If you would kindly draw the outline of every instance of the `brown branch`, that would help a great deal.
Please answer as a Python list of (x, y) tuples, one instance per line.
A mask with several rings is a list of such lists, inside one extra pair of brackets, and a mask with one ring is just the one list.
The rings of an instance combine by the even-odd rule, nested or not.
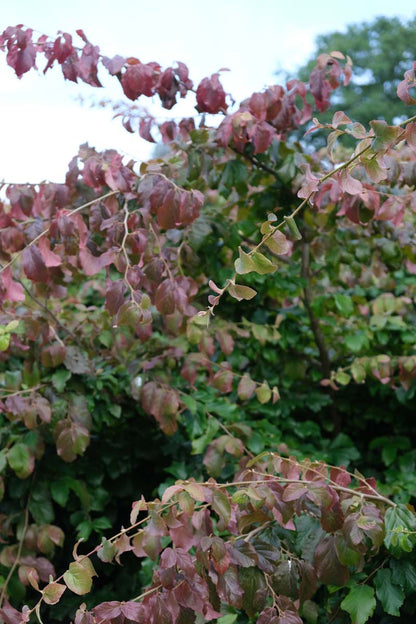
[(232, 151), (250, 162), (255, 166), (274, 176), (278, 180), (280, 180), (278, 173), (273, 169), (266, 164), (261, 162), (253, 156), (239, 151), (232, 147), (231, 146)]
[(1, 607), (6, 596), (7, 592), (7, 588), (11, 578), (14, 572), (20, 561), (22, 551), (29, 523), (29, 512), (28, 508), (29, 500), (24, 512), (24, 524), (19, 543), (17, 554), (12, 566), (9, 571), (4, 583), (0, 597), (0, 607)]

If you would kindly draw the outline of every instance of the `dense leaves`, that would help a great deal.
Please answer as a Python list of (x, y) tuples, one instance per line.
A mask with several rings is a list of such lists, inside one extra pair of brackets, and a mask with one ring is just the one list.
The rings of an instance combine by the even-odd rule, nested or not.
[[(19, 78), (34, 68), (59, 66), (65, 79), (101, 88), (103, 72), (117, 81), (128, 100), (158, 96), (164, 108), (171, 109), (179, 97), (194, 98), (199, 119), (161, 121), (126, 105), (121, 116), (124, 127), (153, 143), (158, 137), (169, 146), (165, 157), (136, 166), (111, 149), (101, 153), (85, 144), (70, 163), (64, 184), (5, 184), (5, 200), (0, 207), (0, 438), (0, 493), (4, 505), (0, 519), (1, 619), (14, 624), (34, 618), (73, 620), (78, 624), (151, 621), (155, 624), (180, 624), (217, 619), (224, 624), (246, 617), (264, 624), (342, 621), (366, 622), (374, 613), (413, 614), (415, 523), (414, 507), (416, 457), (407, 435), (412, 427), (416, 371), (415, 337), (416, 257), (414, 244), (415, 118), (393, 125), (377, 118), (366, 127), (340, 110), (324, 121), (312, 117), (327, 110), (332, 92), (351, 80), (351, 61), (340, 52), (322, 52), (308, 78), (272, 86), (236, 105), (222, 87), (219, 72), (203, 79), (195, 89), (183, 62), (167, 68), (132, 57), (104, 57), (79, 29), (80, 48), (68, 33), (34, 39), (31, 28), (8, 27), (0, 37), (7, 63)], [(306, 143), (317, 129), (327, 134), (327, 148), (317, 153), (292, 139), (309, 124)], [(413, 58), (397, 91), (403, 109), (413, 102), (414, 73)], [(204, 113), (220, 116), (208, 127)]]

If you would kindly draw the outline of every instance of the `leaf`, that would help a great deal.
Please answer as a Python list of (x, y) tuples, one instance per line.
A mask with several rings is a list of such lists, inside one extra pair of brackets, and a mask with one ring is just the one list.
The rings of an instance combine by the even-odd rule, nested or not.
[(257, 567), (252, 566), (244, 568), (240, 567), (238, 571), (238, 575), (239, 583), (243, 590), (243, 608), (249, 617), (254, 617), (256, 613), (260, 611), (265, 607), (266, 601), (266, 596), (264, 574)]
[(196, 95), (197, 103), (197, 109), (201, 112), (205, 112), (215, 114), (221, 111), (224, 111), (228, 108), (225, 100), (226, 94), (219, 80), (219, 74), (215, 73), (209, 78), (204, 78), (197, 87)]
[(405, 134), (405, 138), (408, 143), (412, 148), (416, 149), (416, 122), (413, 122), (406, 125)]
[(254, 271), (254, 265), (251, 254), (244, 252), (239, 246), (239, 257), (234, 264), (237, 274), (245, 274)]
[(29, 621), (30, 618), (29, 615), (19, 611), (12, 607), (9, 602), (5, 598), (2, 608), (0, 608), (0, 616), (4, 624), (22, 624)]
[(221, 520), (221, 530), (225, 530), (227, 528), (231, 518), (231, 506), (230, 501), (227, 495), (223, 492), (219, 490), (214, 490), (213, 495), (211, 506), (213, 510), (217, 513)]
[(233, 374), (231, 370), (227, 369), (221, 369), (212, 377), (212, 386), (219, 391), (223, 393), (227, 393), (231, 392), (232, 388)]
[(261, 275), (276, 272), (277, 266), (273, 263), (261, 253), (256, 251), (256, 252), (252, 253), (251, 258), (253, 263), (254, 271)]
[(394, 578), (392, 578), (392, 573), (390, 569), (380, 569), (377, 573), (374, 579), (374, 583), (377, 597), (380, 601), (385, 612), (396, 617), (400, 615), (400, 608), (405, 600), (405, 595), (402, 589), (394, 583)]
[(74, 422), (60, 421), (54, 430), (54, 436), (56, 440), (56, 446), (58, 455), (66, 462), (71, 462), (75, 460), (77, 455), (82, 455), (85, 451), (89, 444), (90, 438), (89, 432), (85, 426), (79, 423)]
[(404, 552), (411, 552), (416, 542), (416, 516), (405, 505), (399, 504), (395, 507), (389, 507), (385, 515), (385, 535), (384, 542), (389, 551), (398, 556)]
[(283, 233), (279, 230), (275, 230), (272, 236), (266, 239), (265, 243), (269, 249), (273, 252), (278, 255), (284, 255), (290, 252), (292, 247), (291, 243)]
[(228, 292), (230, 296), (234, 298), (238, 301), (245, 300), (250, 300), (256, 296), (257, 292), (253, 289), (247, 286), (236, 284), (230, 281), (228, 285)]
[(79, 347), (75, 346), (68, 346), (66, 349), (66, 353), (65, 357), (64, 362), (65, 367), (72, 373), (81, 375), (84, 374), (88, 375), (92, 373), (92, 368), (90, 362), (86, 353), (82, 351)]
[(7, 452), (7, 460), (10, 467), (20, 479), (25, 479), (33, 472), (34, 466), (34, 459), (26, 445), (18, 442), (13, 445)]
[(256, 388), (255, 392), (258, 400), (261, 404), (264, 404), (268, 402), (272, 397), (272, 392), (267, 382), (265, 380), (261, 386)]
[(42, 594), (44, 601), (48, 604), (53, 605), (58, 603), (61, 597), (66, 589), (65, 585), (55, 582), (51, 582), (42, 590)]
[(376, 606), (376, 600), (374, 596), (374, 589), (367, 585), (357, 585), (352, 587), (346, 597), (341, 603), (341, 608), (345, 611), (350, 614), (352, 624), (365, 624), (374, 611)]
[(39, 250), (36, 246), (32, 245), (24, 249), (22, 253), (22, 261), (24, 272), (29, 279), (35, 282), (47, 282), (48, 278), (48, 271), (44, 261)]
[(115, 254), (113, 250), (109, 250), (105, 252), (98, 256), (95, 256), (89, 252), (87, 248), (80, 250), (79, 255), (80, 262), (83, 270), (87, 276), (92, 276), (97, 274), (104, 268), (108, 266), (113, 262), (115, 258)]
[(354, 309), (352, 300), (349, 296), (342, 294), (338, 293), (334, 295), (335, 306), (338, 310), (344, 317), (348, 317), (352, 314)]
[(249, 374), (245, 373), (241, 379), (238, 385), (237, 392), (238, 398), (243, 401), (245, 401), (251, 398), (256, 389), (257, 385), (251, 378)]
[[(301, 240), (302, 236), (299, 230), (295, 220), (293, 217), (289, 216), (290, 217), (284, 217), (284, 220), (288, 227), (294, 240)], [(300, 194), (297, 195), (301, 196)]]
[(374, 120), (370, 122), (370, 124), (373, 130), (375, 137), (372, 142), (372, 148), (375, 152), (388, 150), (396, 141), (400, 137), (405, 134), (400, 126), (388, 126), (384, 120)]
[(341, 587), (346, 583), (349, 577), (349, 571), (347, 567), (342, 565), (341, 564), (338, 558), (334, 542), (334, 536), (330, 535), (323, 538), (318, 544), (315, 550), (314, 565), (318, 578), (323, 584), (334, 585)]
[(71, 562), (68, 570), (63, 574), (63, 579), (69, 589), (77, 595), (84, 595), (90, 591), (92, 584), (92, 577), (97, 575), (89, 559), (86, 558), (79, 561)]
[(155, 296), (155, 304), (157, 308), (160, 313), (166, 315), (171, 314), (175, 311), (176, 303), (176, 294), (175, 285), (170, 279), (166, 279), (159, 285), (156, 291)]

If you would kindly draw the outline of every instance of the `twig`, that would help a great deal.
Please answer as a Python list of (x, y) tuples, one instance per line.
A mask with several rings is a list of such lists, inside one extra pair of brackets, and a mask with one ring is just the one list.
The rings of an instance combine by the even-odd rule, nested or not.
[[(0, 274), (13, 264), (22, 254), (24, 250), (30, 247), (40, 240), (43, 236), (49, 232), (51, 225), (50, 225), (38, 235), (31, 241), (21, 250), (17, 252), (13, 257), (7, 264), (0, 268)], [(82, 205), (74, 209), (67, 214), (68, 218), (80, 212), (84, 209), (92, 205), (109, 197), (116, 195), (120, 191), (112, 191), (108, 193)]]
[(20, 538), (19, 545), (15, 560), (5, 580), (0, 597), (0, 607), (1, 607), (6, 596), (7, 587), (14, 572), (16, 568), (19, 563), (28, 527), (29, 519), (29, 512), (28, 508), (29, 500), (25, 509), (25, 518), (22, 533)]

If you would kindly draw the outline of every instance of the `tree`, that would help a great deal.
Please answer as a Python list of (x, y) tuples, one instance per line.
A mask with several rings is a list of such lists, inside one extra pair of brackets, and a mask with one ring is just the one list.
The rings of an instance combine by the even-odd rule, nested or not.
[[(64, 184), (5, 184), (7, 200), (1, 206), (1, 292), (0, 359), (2, 449), (0, 459), (2, 501), (0, 570), (3, 577), (0, 616), (8, 624), (43, 618), (62, 620), (75, 616), (76, 624), (127, 622), (179, 623), (203, 620), (274, 622), (366, 621), (372, 616), (413, 614), (415, 523), (413, 506), (415, 454), (408, 439), (413, 426), (416, 367), (415, 336), (414, 160), (416, 123), (414, 116), (393, 127), (375, 119), (368, 130), (339, 111), (323, 129), (330, 130), (326, 152), (309, 154), (290, 135), (312, 119), (311, 97), (319, 114), (327, 109), (331, 92), (349, 79), (350, 67), (339, 53), (319, 58), (307, 84), (297, 80), (256, 93), (233, 110), (217, 73), (203, 79), (195, 89), (183, 62), (163, 70), (159, 64), (105, 56), (78, 30), (79, 48), (68, 33), (33, 40), (33, 32), (21, 26), (6, 28), (0, 39), (8, 63), (19, 78), (37, 66), (59, 66), (65, 78), (100, 87), (100, 71), (115, 77), (128, 100), (158, 96), (165, 108), (173, 108), (178, 97), (195, 97), (199, 118), (157, 123), (126, 108), (122, 125), (151, 141), (158, 135), (170, 148), (168, 155), (142, 164), (139, 174), (113, 150), (100, 153), (85, 144), (71, 162)], [(413, 104), (414, 65), (397, 88), (402, 103)], [(336, 141), (345, 134), (357, 141), (354, 149), (338, 156)], [(218, 115), (218, 125), (207, 126), (204, 114)]]
[[(373, 119), (384, 119), (388, 124), (404, 117), (403, 107), (396, 94), (398, 84), (413, 60), (413, 51), (416, 45), (416, 18), (403, 22), (397, 18), (378, 17), (372, 22), (348, 25), (345, 32), (334, 32), (318, 36), (316, 40), (316, 50), (311, 59), (299, 73), (302, 79), (307, 78), (319, 54), (337, 50), (351, 57), (353, 64), (353, 77), (348, 87), (333, 95), (333, 101), (337, 108), (344, 111), (354, 120), (366, 124)], [(326, 121), (330, 117), (322, 117)]]

